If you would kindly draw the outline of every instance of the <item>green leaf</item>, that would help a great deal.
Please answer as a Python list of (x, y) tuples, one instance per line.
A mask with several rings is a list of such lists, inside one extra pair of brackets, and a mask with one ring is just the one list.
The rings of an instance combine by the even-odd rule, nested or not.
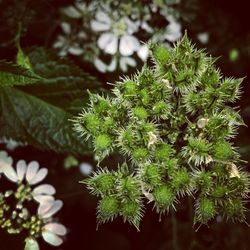
[(40, 81), (40, 77), (32, 72), (20, 66), (15, 64), (12, 62), (8, 62), (4, 60), (0, 60), (0, 87), (14, 86), (14, 85), (18, 86), (31, 84), (36, 83), (39, 79)]
[(26, 242), (24, 250), (38, 250), (40, 249), (37, 241), (35, 240), (37, 239), (32, 238), (28, 238), (25, 240)]
[(84, 140), (79, 139), (75, 132), (72, 129), (72, 125), (69, 119), (72, 118), (72, 115), (60, 108), (46, 102), (36, 97), (14, 88), (2, 88), (0, 91), (0, 98), (1, 102), (0, 109), (0, 137), (12, 138), (16, 140), (26, 142), (31, 145), (35, 146), (42, 149), (52, 150), (58, 152), (65, 152), (84, 153), (89, 150)]
[(28, 56), (24, 54), (24, 53), (21, 47), (20, 46), (19, 42), (18, 44), (18, 51), (16, 60), (17, 64), (24, 68), (26, 68), (28, 70), (32, 71), (32, 66), (31, 64)]
[[(89, 89), (93, 92), (100, 89), (101, 85), (95, 78), (86, 73), (80, 68), (67, 59), (59, 59), (53, 52), (40, 48), (33, 48), (30, 52), (19, 54), (19, 63), (27, 68), (27, 62), (31, 64), (30, 70), (12, 63), (8, 63), (4, 61), (0, 62), (0, 137), (11, 138), (18, 141), (25, 142), (33, 146), (43, 149), (52, 150), (56, 152), (79, 153), (85, 153), (89, 151), (90, 146), (80, 139), (72, 129), (72, 123), (68, 120), (80, 111), (81, 107), (87, 103), (89, 96), (86, 90)], [(27, 85), (25, 86), (16, 86), (18, 85)]]
[(81, 109), (89, 100), (89, 95), (86, 90), (88, 89), (94, 92), (101, 89), (101, 85), (99, 81), (95, 78), (86, 73), (80, 68), (67, 59), (61, 59), (57, 57), (54, 53), (48, 50), (39, 47), (34, 49), (28, 53), (34, 72), (42, 77), (40, 81), (35, 85), (25, 86), (24, 91), (30, 94), (35, 96), (64, 109), (73, 114), (77, 114)]

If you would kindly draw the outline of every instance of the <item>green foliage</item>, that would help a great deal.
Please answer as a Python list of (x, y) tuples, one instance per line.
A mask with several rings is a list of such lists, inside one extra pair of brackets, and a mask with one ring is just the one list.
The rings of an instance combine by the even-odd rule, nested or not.
[[(87, 99), (88, 94), (83, 91), (86, 87), (96, 90), (99, 86), (95, 79), (82, 72), (77, 66), (73, 65), (70, 61), (58, 59), (57, 57), (41, 48), (37, 48), (28, 53), (29, 57), (19, 52), (18, 57), (18, 61), (22, 66), (7, 62), (0, 61), (0, 98), (1, 102), (0, 109), (0, 127), (1, 125), (0, 137), (12, 138), (21, 142), (25, 142), (38, 148), (60, 152), (84, 153), (89, 150), (89, 145), (80, 140), (72, 128), (69, 119), (79, 111), (80, 107)], [(32, 69), (27, 67), (27, 59), (31, 63)]]
[(0, 63), (0, 87), (6, 87), (19, 86), (33, 84), (39, 81), (40, 77), (31, 71), (21, 66), (14, 63), (1, 60)]
[[(110, 181), (102, 187), (93, 185), (98, 177), (102, 178), (104, 173), (100, 170), (85, 182), (95, 195), (99, 195), (113, 202), (107, 217), (98, 217), (103, 222), (120, 214), (126, 220), (138, 227), (142, 214), (142, 195), (151, 202), (159, 215), (174, 209), (180, 198), (187, 195), (195, 198), (195, 212), (194, 223), (206, 224), (217, 215), (221, 215), (230, 220), (244, 221), (244, 214), (245, 210), (244, 201), (249, 191), (249, 176), (242, 169), (237, 151), (230, 140), (236, 135), (238, 126), (244, 125), (237, 109), (227, 105), (239, 98), (241, 79), (223, 78), (221, 73), (214, 65), (216, 59), (206, 55), (205, 51), (195, 49), (185, 34), (181, 41), (176, 44), (173, 50), (169, 50), (161, 45), (150, 45), (154, 65), (152, 68), (145, 66), (133, 77), (124, 79), (114, 85), (113, 94), (106, 98), (90, 93), (90, 106), (74, 119), (74, 125), (79, 134), (90, 140), (96, 150), (99, 161), (106, 155), (117, 149), (132, 162), (126, 167), (126, 171), (120, 169), (112, 172), (105, 170), (105, 175), (112, 175), (112, 186)], [(109, 127), (104, 132), (103, 125), (108, 120)], [(119, 202), (119, 206), (114, 206), (115, 202)]]

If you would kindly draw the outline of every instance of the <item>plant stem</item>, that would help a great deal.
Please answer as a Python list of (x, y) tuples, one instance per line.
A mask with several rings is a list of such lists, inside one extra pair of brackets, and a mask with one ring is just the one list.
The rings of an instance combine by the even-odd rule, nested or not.
[(177, 231), (177, 222), (174, 211), (171, 210), (171, 214), (172, 230), (172, 241), (173, 249), (175, 250), (179, 250), (178, 242)]

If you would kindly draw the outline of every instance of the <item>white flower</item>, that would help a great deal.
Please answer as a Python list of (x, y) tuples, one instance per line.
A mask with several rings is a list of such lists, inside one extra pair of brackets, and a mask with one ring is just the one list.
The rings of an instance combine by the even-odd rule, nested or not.
[[(46, 168), (40, 168), (39, 170), (39, 165), (37, 161), (32, 161), (27, 165), (25, 161), (23, 160), (19, 160), (16, 165), (16, 170), (10, 165), (12, 164), (5, 164), (2, 169), (4, 174), (9, 180), (13, 182), (20, 183), (24, 182), (24, 181), (31, 186), (35, 185), (39, 183), (44, 180), (48, 173), (48, 169)], [(54, 201), (54, 197), (53, 196), (56, 192), (55, 188), (51, 185), (47, 184), (43, 184), (34, 188), (32, 192), (32, 196), (37, 202), (42, 203), (49, 201)]]
[(11, 151), (15, 150), (18, 146), (23, 146), (27, 144), (23, 142), (20, 142), (13, 140), (15, 139), (3, 137), (0, 139), (0, 143), (4, 143), (6, 148), (7, 149)]
[(177, 22), (173, 16), (169, 16), (168, 15), (167, 20), (170, 22), (166, 29), (165, 37), (168, 41), (173, 42), (177, 41), (182, 35), (181, 31), (181, 27), (180, 23)]
[(149, 50), (148, 46), (144, 44), (145, 45), (140, 46), (140, 48), (137, 52), (137, 54), (142, 61), (146, 61), (149, 55)]
[(8, 179), (14, 182), (21, 182), (25, 179), (28, 184), (30, 185), (34, 185), (40, 182), (46, 177), (48, 173), (48, 169), (44, 168), (39, 169), (39, 163), (35, 161), (31, 161), (27, 166), (25, 161), (23, 160), (19, 160), (16, 165), (16, 172), (14, 169), (11, 165), (6, 165), (3, 172)]
[(209, 35), (208, 32), (203, 32), (198, 34), (197, 33), (197, 37), (200, 42), (204, 44), (208, 43), (209, 39)]
[(61, 25), (61, 27), (65, 35), (65, 36), (60, 35), (57, 37), (57, 41), (53, 44), (53, 47), (57, 49), (60, 49), (59, 55), (62, 56), (68, 55), (67, 54), (67, 53), (78, 56), (82, 54), (83, 54), (84, 50), (79, 45), (78, 40), (79, 38), (79, 41), (85, 38), (85, 34), (83, 31), (79, 32), (77, 36), (73, 39), (71, 34), (72, 32), (70, 24), (66, 22), (62, 22)]
[(80, 171), (84, 176), (88, 176), (92, 173), (93, 169), (93, 166), (90, 164), (86, 162), (82, 162), (79, 166)]
[(45, 224), (45, 225), (42, 229), (42, 236), (45, 241), (54, 246), (58, 246), (62, 244), (63, 242), (62, 238), (59, 236), (63, 236), (66, 235), (67, 231), (64, 225), (63, 225), (59, 223), (52, 222), (52, 223)]
[(66, 7), (61, 10), (63, 14), (64, 14), (69, 17), (74, 19), (78, 19), (83, 18), (86, 12), (89, 12), (94, 10), (94, 5), (93, 3), (89, 3), (88, 5), (83, 2), (75, 2), (75, 6), (70, 6)]
[(117, 67), (117, 66), (119, 62), (119, 67), (120, 67), (122, 71), (126, 72), (128, 70), (128, 66), (134, 67), (136, 66), (136, 62), (133, 58), (129, 57), (120, 57), (119, 59), (115, 57), (114, 57), (109, 65), (106, 64), (98, 58), (95, 59), (94, 63), (97, 69), (102, 72), (110, 72), (114, 71)]
[(3, 173), (6, 165), (12, 165), (13, 161), (13, 160), (9, 155), (8, 157), (8, 153), (5, 151), (0, 151), (0, 173)]
[(49, 201), (54, 201), (54, 197), (53, 196), (56, 192), (55, 188), (52, 185), (48, 184), (42, 184), (33, 189), (32, 195), (35, 200), (40, 203), (51, 202)]
[[(67, 231), (65, 227), (61, 224), (53, 222), (47, 222), (42, 228), (42, 236), (45, 241), (52, 245), (57, 246), (61, 245), (63, 241), (61, 237), (58, 236), (63, 236), (65, 235)], [(44, 220), (45, 221), (50, 218), (56, 213), (60, 210), (63, 205), (63, 201), (59, 200), (48, 201), (43, 203), (39, 205), (37, 213), (40, 219)]]
[(51, 217), (60, 210), (63, 205), (63, 202), (60, 200), (52, 200), (54, 201), (49, 201), (42, 203), (40, 203), (38, 209), (37, 213), (40, 219), (46, 219)]
[(104, 11), (98, 11), (96, 14), (96, 20), (91, 20), (91, 29), (97, 32), (101, 32), (105, 31), (99, 38), (97, 42), (98, 46), (107, 53), (113, 55), (119, 51), (120, 54), (124, 56), (130, 56), (139, 49), (140, 45), (138, 40), (135, 36), (131, 35), (137, 31), (138, 31), (139, 23), (132, 22), (128, 17), (124, 17), (119, 19), (119, 21), (111, 20), (109, 16)]

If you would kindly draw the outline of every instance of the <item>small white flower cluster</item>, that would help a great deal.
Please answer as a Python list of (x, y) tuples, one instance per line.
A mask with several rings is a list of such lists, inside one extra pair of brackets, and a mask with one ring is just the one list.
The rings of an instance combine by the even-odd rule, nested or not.
[[(53, 221), (52, 216), (60, 210), (63, 204), (61, 200), (55, 200), (54, 195), (56, 192), (55, 188), (49, 184), (41, 184), (37, 186), (36, 185), (45, 179), (48, 173), (48, 168), (39, 168), (38, 162), (32, 161), (28, 164), (23, 160), (19, 160), (16, 164), (16, 168), (13, 167), (13, 159), (4, 151), (0, 151), (0, 178), (2, 174), (9, 180), (17, 185), (16, 191), (12, 190), (8, 190), (0, 193), (0, 215), (0, 227), (7, 230), (10, 233), (19, 233), (23, 230), (27, 229), (28, 233), (26, 244), (32, 244), (38, 246), (35, 239), (42, 236), (45, 241), (52, 245), (57, 246), (61, 245), (63, 241), (61, 237), (66, 234), (66, 228), (61, 224)], [(39, 205), (35, 215), (29, 209), (29, 204), (35, 201)], [(8, 198), (12, 195), (17, 201), (14, 207), (8, 205)], [(11, 218), (5, 218), (4, 213), (5, 209), (9, 213), (12, 209)], [(38, 247), (34, 249), (39, 249)]]
[[(61, 51), (58, 53), (63, 56), (69, 53), (76, 56), (82, 56), (86, 59), (93, 62), (97, 69), (102, 72), (111, 72), (119, 68), (123, 71), (127, 71), (129, 67), (135, 67), (137, 64), (135, 57), (143, 61), (147, 60), (149, 53), (148, 48), (146, 44), (141, 44), (140, 41), (146, 42), (173, 42), (177, 40), (181, 37), (181, 27), (174, 16), (168, 12), (169, 6), (163, 5), (159, 6), (153, 1), (148, 5), (144, 5), (140, 2), (131, 0), (124, 3), (119, 3), (116, 1), (91, 1), (88, 5), (83, 1), (76, 1), (75, 4), (62, 9), (62, 12), (67, 19), (60, 24), (65, 35), (59, 35), (53, 46)], [(157, 19), (159, 15), (168, 23), (165, 27), (156, 27), (152, 24), (151, 20), (156, 17)], [(77, 24), (72, 21), (80, 19), (82, 19), (82, 27), (76, 32), (77, 28)], [(107, 63), (103, 56), (109, 57), (110, 61)]]

